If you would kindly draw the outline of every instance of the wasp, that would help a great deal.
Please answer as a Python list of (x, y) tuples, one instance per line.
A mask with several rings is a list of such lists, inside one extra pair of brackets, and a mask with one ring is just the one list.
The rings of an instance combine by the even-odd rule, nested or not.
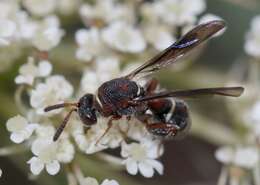
[[(71, 109), (66, 116), (54, 135), (53, 140), (56, 141), (59, 137), (64, 129), (72, 113), (77, 112), (80, 119), (84, 125), (89, 127), (97, 122), (97, 115), (109, 118), (108, 122), (108, 126), (106, 130), (99, 140), (108, 132), (112, 125), (112, 122), (125, 116), (130, 119), (133, 116), (145, 123), (147, 130), (152, 134), (156, 136), (161, 136), (167, 138), (173, 138), (178, 136), (178, 133), (186, 132), (190, 126), (190, 120), (188, 108), (185, 102), (179, 99), (188, 97), (192, 97), (208, 95), (215, 95), (237, 97), (243, 93), (244, 87), (225, 87), (170, 91), (166, 90), (159, 92), (155, 90), (158, 83), (154, 80), (150, 80), (143, 86), (138, 85), (134, 79), (139, 75), (145, 76), (168, 66), (178, 61), (190, 51), (203, 43), (225, 27), (225, 21), (215, 20), (197, 26), (183, 36), (176, 42), (125, 76), (113, 79), (103, 83), (98, 89), (96, 94), (86, 94), (80, 98), (78, 102), (72, 103), (64, 103), (52, 105), (45, 108), (45, 112), (60, 108), (71, 107)], [(153, 113), (147, 115), (147, 111)]]

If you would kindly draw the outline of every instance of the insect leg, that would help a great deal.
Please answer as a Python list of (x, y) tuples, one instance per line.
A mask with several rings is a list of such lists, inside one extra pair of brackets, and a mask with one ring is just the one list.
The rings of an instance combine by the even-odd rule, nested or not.
[(53, 139), (53, 141), (57, 141), (57, 140), (61, 134), (65, 127), (68, 122), (69, 119), (72, 113), (73, 112), (78, 110), (76, 109), (71, 109), (64, 119), (63, 121), (58, 128), (55, 133)]
[(154, 79), (149, 80), (145, 86), (146, 92), (146, 94), (150, 94), (154, 92), (156, 89), (158, 85), (158, 80), (157, 80), (153, 78)]
[(146, 129), (151, 133), (156, 136), (167, 137), (171, 137), (175, 136), (180, 128), (177, 125), (169, 124), (162, 122), (158, 122), (156, 123), (146, 124)]
[(108, 126), (105, 131), (101, 136), (96, 142), (95, 145), (97, 145), (101, 140), (108, 132), (112, 127), (112, 122), (115, 120), (117, 120), (121, 118), (121, 116), (112, 116), (109, 120), (107, 126), (108, 124)]
[(45, 112), (47, 112), (57, 109), (67, 107), (73, 106), (78, 107), (78, 103), (60, 103), (62, 104), (57, 104), (49, 106), (45, 108), (44, 109)]

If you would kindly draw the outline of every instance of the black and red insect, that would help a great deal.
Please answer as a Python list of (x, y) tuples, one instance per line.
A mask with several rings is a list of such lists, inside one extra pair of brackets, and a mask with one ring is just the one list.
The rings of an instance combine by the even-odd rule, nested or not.
[(199, 25), (186, 34), (176, 42), (163, 51), (152, 58), (126, 76), (120, 77), (103, 83), (98, 89), (96, 95), (92, 94), (86, 94), (75, 103), (65, 103), (49, 106), (45, 108), (45, 112), (64, 107), (71, 107), (70, 111), (67, 115), (62, 123), (57, 130), (53, 138), (55, 142), (59, 137), (66, 125), (72, 112), (77, 112), (83, 124), (87, 126), (91, 126), (97, 122), (97, 115), (109, 117), (108, 126), (107, 130), (101, 138), (108, 132), (112, 125), (113, 120), (119, 119), (123, 116), (129, 117), (134, 116), (145, 124), (147, 129), (151, 134), (165, 138), (174, 138), (182, 135), (181, 133), (186, 133), (190, 125), (190, 120), (188, 108), (185, 102), (178, 99), (208, 95), (216, 95), (237, 97), (241, 95), (244, 89), (241, 87), (231, 87), (209, 88), (189, 90), (167, 91), (158, 92), (155, 90), (157, 86), (157, 82), (153, 80), (148, 81), (146, 85), (142, 87), (137, 84), (134, 80), (135, 77), (140, 74), (145, 75), (152, 73), (177, 61), (191, 50), (195, 48), (221, 30), (225, 27), (225, 21), (212, 21), (207, 23)]

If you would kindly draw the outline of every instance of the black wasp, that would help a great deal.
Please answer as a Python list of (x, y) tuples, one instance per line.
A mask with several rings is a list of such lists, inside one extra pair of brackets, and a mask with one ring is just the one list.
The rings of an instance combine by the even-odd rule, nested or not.
[[(146, 75), (152, 73), (177, 61), (191, 50), (195, 48), (221, 30), (225, 27), (225, 21), (212, 21), (207, 23), (199, 25), (190, 31), (166, 49), (155, 56), (133, 71), (128, 75), (111, 80), (104, 83), (99, 87), (96, 95), (92, 94), (86, 94), (75, 103), (65, 103), (49, 106), (45, 108), (45, 112), (64, 107), (71, 107), (71, 109), (57, 130), (53, 138), (55, 142), (59, 137), (66, 125), (72, 112), (77, 112), (83, 124), (87, 126), (91, 126), (97, 122), (97, 113), (105, 117), (110, 117), (108, 123), (108, 127), (106, 131), (100, 139), (108, 132), (112, 125), (113, 120), (117, 120), (125, 116), (129, 118), (134, 116), (145, 124), (148, 131), (154, 135), (166, 138), (175, 138), (183, 132), (186, 132), (190, 126), (188, 108), (184, 101), (177, 99), (207, 95), (216, 95), (237, 97), (241, 95), (243, 91), (243, 87), (231, 87), (209, 88), (186, 90), (156, 92), (157, 82), (153, 80), (148, 81), (146, 85), (142, 87), (137, 84), (133, 79), (139, 74)], [(148, 115), (147, 112), (153, 113)]]

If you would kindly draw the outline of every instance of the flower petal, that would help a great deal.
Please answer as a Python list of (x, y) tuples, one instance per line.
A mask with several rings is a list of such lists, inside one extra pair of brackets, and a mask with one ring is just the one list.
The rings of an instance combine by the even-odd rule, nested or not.
[(149, 178), (153, 176), (154, 175), (154, 171), (152, 167), (152, 166), (145, 162), (142, 162), (138, 164), (138, 167), (140, 171), (143, 176)]
[(52, 66), (50, 62), (45, 60), (43, 62), (42, 60), (39, 64), (39, 73), (38, 75), (42, 77), (44, 77), (50, 75), (50, 74), (52, 70)]
[(24, 140), (25, 139), (23, 134), (19, 133), (12, 133), (10, 137), (11, 141), (13, 141), (13, 142), (18, 144), (23, 142)]
[(23, 117), (19, 115), (16, 116), (11, 118), (7, 121), (6, 126), (8, 131), (10, 132), (14, 132), (22, 130), (26, 127), (27, 123), (27, 120)]
[(82, 182), (79, 184), (86, 185), (99, 185), (98, 181), (94, 178), (92, 177), (87, 177), (85, 178), (84, 178)]
[(59, 172), (60, 168), (60, 165), (58, 161), (56, 160), (48, 164), (46, 164), (46, 168), (47, 172), (51, 175), (55, 175)]
[(100, 184), (103, 185), (118, 185), (120, 184), (116, 181), (114, 180), (110, 180), (106, 179)]
[(129, 174), (134, 175), (136, 175), (138, 171), (138, 169), (137, 162), (130, 158), (131, 159), (127, 159), (126, 162), (126, 168)]
[(162, 163), (156, 160), (147, 160), (148, 165), (149, 163), (161, 176), (163, 173), (163, 167)]
[(36, 157), (32, 157), (27, 163), (28, 163), (30, 164), (30, 168), (31, 172), (35, 175), (39, 175), (42, 170), (43, 170), (44, 166), (44, 164)]

